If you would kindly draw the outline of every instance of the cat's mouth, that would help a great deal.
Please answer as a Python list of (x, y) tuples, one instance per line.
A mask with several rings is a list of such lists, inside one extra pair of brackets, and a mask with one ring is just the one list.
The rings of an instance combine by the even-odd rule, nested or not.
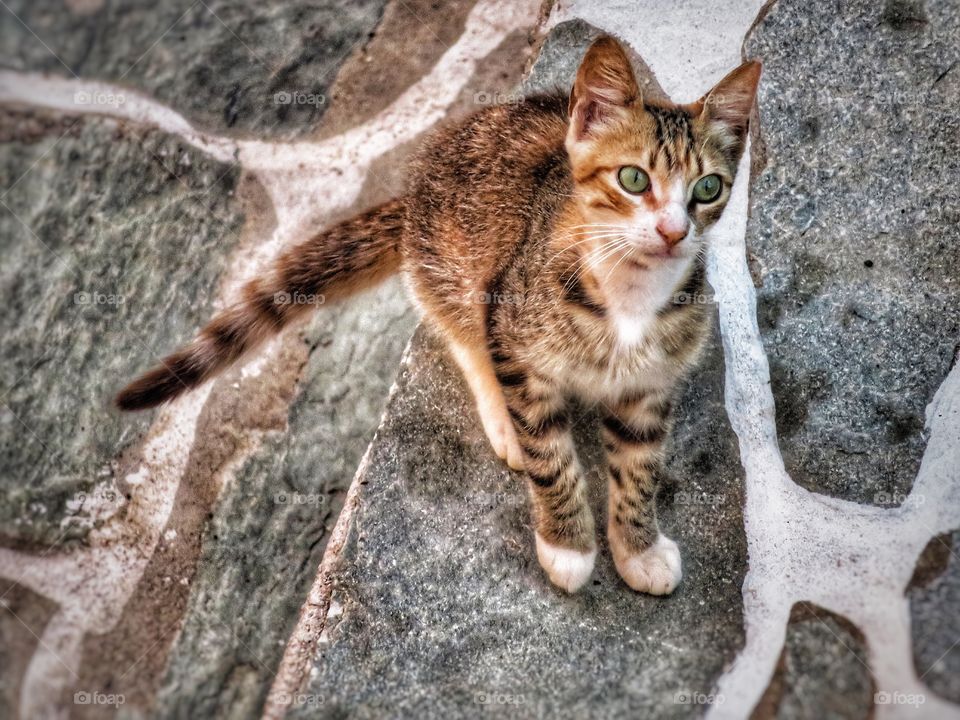
[(681, 258), (681, 253), (672, 248), (668, 248), (663, 250), (653, 251), (637, 251), (627, 258), (627, 263), (633, 268), (643, 270), (649, 270), (672, 260), (676, 260)]

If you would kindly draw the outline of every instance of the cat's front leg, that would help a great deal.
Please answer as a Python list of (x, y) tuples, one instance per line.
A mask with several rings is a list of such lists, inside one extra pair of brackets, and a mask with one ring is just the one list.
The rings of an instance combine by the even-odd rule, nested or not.
[(594, 520), (588, 503), (586, 483), (574, 448), (570, 417), (564, 396), (550, 381), (515, 366), (503, 352), (493, 355), (497, 372), (523, 456), (523, 462), (528, 478), (535, 519), (537, 556), (540, 563), (554, 584), (569, 592), (575, 592), (588, 580), (592, 572), (596, 556), (596, 544)]
[(670, 429), (670, 397), (653, 393), (639, 393), (624, 397), (608, 409), (602, 430), (609, 480), (608, 521), (608, 537), (615, 564), (619, 573), (629, 586), (635, 590), (656, 595), (670, 594), (682, 578), (680, 553), (676, 543), (660, 533), (657, 522), (655, 499), (658, 475), (663, 459), (664, 444)]

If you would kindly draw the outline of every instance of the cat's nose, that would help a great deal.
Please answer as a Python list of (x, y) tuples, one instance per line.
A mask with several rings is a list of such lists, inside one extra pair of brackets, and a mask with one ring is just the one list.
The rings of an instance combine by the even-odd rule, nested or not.
[(657, 232), (668, 247), (672, 247), (678, 243), (687, 235), (689, 228), (689, 220), (686, 218), (681, 219), (670, 216), (665, 216), (660, 218), (656, 226)]

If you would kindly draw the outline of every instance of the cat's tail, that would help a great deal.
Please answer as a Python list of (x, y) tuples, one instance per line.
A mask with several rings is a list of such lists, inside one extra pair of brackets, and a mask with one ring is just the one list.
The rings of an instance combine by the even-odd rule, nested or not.
[(341, 298), (378, 283), (398, 270), (400, 263), (400, 239), (403, 231), (405, 200), (398, 198), (341, 223), (283, 252), (263, 275), (245, 284), (240, 302), (215, 315), (192, 342), (164, 358), (159, 363), (121, 390), (115, 401), (118, 408), (128, 411), (150, 408), (172, 399), (209, 379), (270, 337), (320, 304)]

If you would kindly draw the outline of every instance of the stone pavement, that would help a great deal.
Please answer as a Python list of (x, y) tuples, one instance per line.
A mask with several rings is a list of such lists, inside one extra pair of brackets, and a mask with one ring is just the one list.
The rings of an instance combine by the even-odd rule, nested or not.
[[(0, 245), (3, 249), (0, 388), (0, 717), (481, 717), (957, 717), (960, 700), (960, 474), (958, 224), (960, 6), (956, 2), (734, 3), (493, 2), (396, 0), (309, 3), (9, 1), (0, 30), (5, 55), (0, 73)], [(663, 524), (681, 546), (686, 578), (671, 598), (639, 596), (622, 584), (602, 548), (593, 582), (572, 598), (552, 589), (536, 565), (522, 481), (491, 456), (459, 375), (394, 283), (317, 315), (211, 385), (153, 414), (120, 417), (107, 407), (112, 390), (153, 357), (181, 342), (280, 248), (311, 230), (399, 192), (404, 158), (434, 123), (527, 92), (569, 83), (583, 49), (601, 31), (629, 42), (646, 92), (693, 100), (745, 56), (764, 60), (756, 133), (734, 198), (715, 234), (710, 271), (718, 327), (702, 366), (685, 389), (661, 500)], [(578, 427), (588, 466), (596, 460), (594, 416), (584, 407)]]

